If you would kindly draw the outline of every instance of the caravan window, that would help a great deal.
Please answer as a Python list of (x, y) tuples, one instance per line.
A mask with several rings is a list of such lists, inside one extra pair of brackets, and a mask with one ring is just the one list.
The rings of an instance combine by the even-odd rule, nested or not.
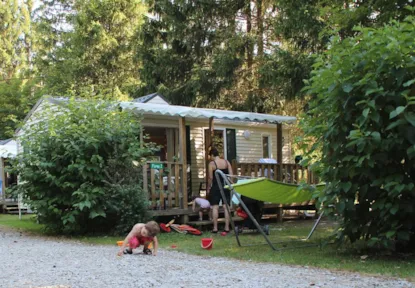
[(270, 142), (269, 144), (270, 137), (268, 136), (263, 136), (262, 138), (263, 154), (263, 158), (270, 158)]

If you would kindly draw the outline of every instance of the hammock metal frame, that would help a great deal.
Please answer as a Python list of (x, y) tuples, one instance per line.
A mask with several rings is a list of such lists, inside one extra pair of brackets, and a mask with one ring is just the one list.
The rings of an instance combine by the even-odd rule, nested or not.
[[(252, 221), (257, 229), (265, 239), (267, 243), (262, 243), (267, 244), (275, 251), (287, 249), (301, 248), (314, 246), (318, 246), (318, 244), (310, 244), (302, 245), (291, 247), (277, 247), (273, 244), (282, 244), (286, 242), (271, 242), (269, 238), (264, 231), (241, 198), (227, 177), (232, 177), (236, 178), (239, 176), (232, 175), (228, 175), (217, 169), (215, 172), (215, 176), (217, 181), (219, 185), (221, 196), (229, 215), (231, 215), (230, 207), (226, 199), (224, 191), (224, 187), (222, 184), (221, 177), (224, 181), (225, 186), (228, 186), (231, 193), (231, 198), (235, 195), (241, 205), (248, 216)], [(238, 246), (241, 247), (260, 245), (262, 244), (254, 244), (242, 245), (239, 237), (239, 233), (235, 233), (236, 226), (234, 221), (232, 217), (229, 217), (231, 226), (234, 232)], [(324, 210), (320, 215), (316, 221), (307, 237), (304, 241), (308, 241), (312, 236), (321, 220), (324, 213)], [(299, 242), (297, 241), (289, 241), (292, 242)]]

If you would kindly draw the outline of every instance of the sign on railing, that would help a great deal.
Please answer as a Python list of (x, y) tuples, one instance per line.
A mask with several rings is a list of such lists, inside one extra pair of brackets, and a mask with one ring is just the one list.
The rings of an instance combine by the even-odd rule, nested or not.
[(183, 182), (187, 181), (187, 169), (184, 169), (183, 164), (178, 162), (147, 162), (147, 164), (143, 166), (143, 185), (144, 189), (147, 193), (151, 208), (156, 209), (187, 208), (187, 185)]
[(150, 163), (150, 169), (162, 169), (164, 168), (164, 164), (162, 163)]

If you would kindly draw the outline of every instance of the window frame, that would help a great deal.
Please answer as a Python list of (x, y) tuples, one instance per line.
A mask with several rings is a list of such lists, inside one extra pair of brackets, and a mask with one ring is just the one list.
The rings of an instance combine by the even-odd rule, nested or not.
[[(263, 160), (264, 159), (267, 159), (272, 158), (272, 140), (271, 135), (267, 133), (263, 133), (261, 136), (262, 155)], [(264, 138), (267, 138), (268, 146), (268, 152), (267, 150), (268, 157), (266, 157), (264, 156), (265, 152), (264, 147)]]

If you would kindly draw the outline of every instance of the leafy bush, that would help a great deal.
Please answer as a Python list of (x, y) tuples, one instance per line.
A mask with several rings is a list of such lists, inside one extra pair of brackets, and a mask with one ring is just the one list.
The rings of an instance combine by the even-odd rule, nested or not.
[(415, 167), (415, 18), (409, 17), (403, 23), (395, 22), (378, 29), (358, 28), (359, 36), (341, 41), (335, 38), (331, 47), (316, 63), (307, 89), (314, 97), (303, 123), (303, 128), (307, 137), (316, 143), (309, 153), (320, 152), (321, 158), (315, 159), (310, 158), (302, 163), (314, 162), (314, 168), (327, 183), (326, 189), (319, 197), (319, 201), (323, 203), (327, 213), (340, 216), (341, 226), (337, 233), (338, 240), (348, 239), (353, 242), (362, 239), (374, 247), (386, 247), (392, 249), (409, 248), (414, 241), (415, 197), (414, 179)]
[(141, 187), (142, 171), (140, 163), (153, 151), (153, 147), (148, 145), (140, 146), (140, 119), (126, 111), (121, 111), (114, 103), (68, 101), (66, 105), (56, 105), (45, 108), (32, 124), (26, 126), (24, 135), (18, 139), (25, 151), (17, 157), (15, 165), (22, 184), (18, 186), (25, 200), (36, 212), (40, 221), (50, 229), (58, 232), (71, 233), (104, 232), (126, 230), (133, 222), (144, 220), (147, 216), (147, 201)]

